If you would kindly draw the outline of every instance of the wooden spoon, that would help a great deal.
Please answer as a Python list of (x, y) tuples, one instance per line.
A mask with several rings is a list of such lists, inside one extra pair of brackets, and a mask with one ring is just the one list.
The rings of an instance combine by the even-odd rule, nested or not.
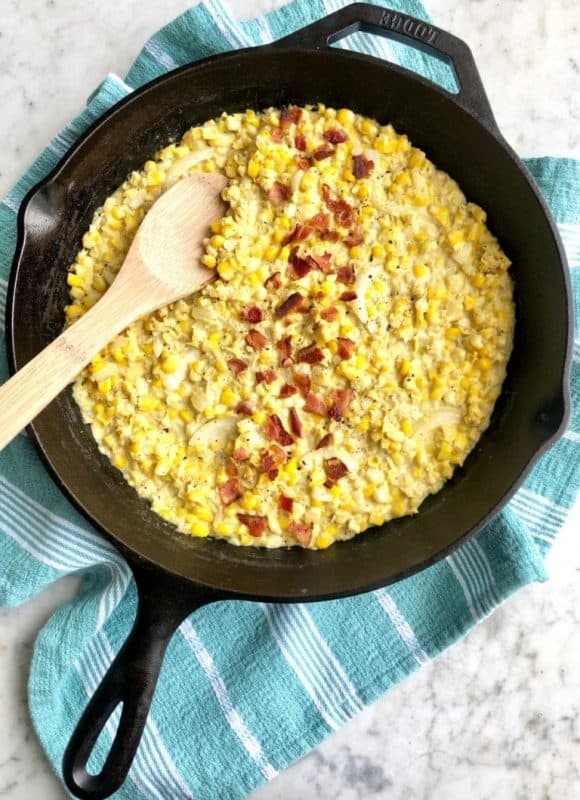
[(0, 388), (0, 451), (58, 395), (108, 342), (138, 318), (201, 289), (214, 279), (216, 273), (202, 266), (201, 259), (204, 238), (212, 221), (223, 215), (224, 205), (220, 195), (227, 181), (221, 174), (193, 174), (179, 181), (154, 203), (138, 229), (121, 269), (113, 283), (98, 303), (29, 362)]

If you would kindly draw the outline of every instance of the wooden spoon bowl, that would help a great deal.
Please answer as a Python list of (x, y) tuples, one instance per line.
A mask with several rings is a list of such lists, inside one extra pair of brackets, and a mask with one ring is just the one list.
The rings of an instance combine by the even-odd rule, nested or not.
[(63, 390), (107, 343), (138, 318), (201, 289), (215, 278), (216, 273), (202, 266), (203, 239), (212, 221), (223, 215), (224, 209), (221, 193), (227, 182), (223, 175), (206, 173), (191, 175), (181, 180), (163, 194), (152, 206), (139, 227), (116, 279), (99, 301), (76, 322), (61, 334), (0, 388), (0, 451)]

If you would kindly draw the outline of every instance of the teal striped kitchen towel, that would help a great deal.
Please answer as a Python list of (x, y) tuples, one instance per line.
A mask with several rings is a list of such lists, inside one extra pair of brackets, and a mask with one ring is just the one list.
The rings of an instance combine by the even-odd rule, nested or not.
[[(169, 648), (145, 734), (127, 782), (115, 796), (124, 800), (238, 800), (298, 759), (378, 697), (467, 632), (512, 593), (528, 583), (546, 579), (545, 556), (574, 502), (580, 471), (580, 337), (576, 329), (572, 377), (573, 413), (568, 432), (544, 457), (502, 514), (474, 539), (427, 571), (383, 590), (348, 599), (317, 604), (280, 606), (245, 602), (220, 603), (200, 610), (183, 623)], [(0, 576), (0, 602), (11, 607), (32, 597), (61, 576), (78, 572), (83, 578), (79, 596), (52, 615), (36, 642), (29, 684), (30, 709), (38, 736), (58, 775), (64, 747), (80, 714), (124, 639), (135, 612), (135, 592), (127, 565), (67, 502), (46, 475), (27, 436), (20, 436), (0, 456), (0, 538), (4, 567)], [(111, 74), (92, 96), (85, 110), (53, 140), (0, 206), (0, 309), (2, 314), (16, 235), (16, 213), (26, 191), (49, 171), (80, 134), (115, 102), (154, 77), (181, 64), (228, 49), (272, 41), (343, 5), (339, 0), (299, 0), (255, 21), (234, 22), (219, 0), (207, 0), (166, 26), (147, 42), (124, 80)], [(553, 210), (568, 253), (577, 305), (580, 300), (580, 161), (540, 157), (527, 162)], [(440, 82), (449, 79), (441, 65), (382, 39), (356, 34), (340, 45), (395, 60)], [(389, 5), (427, 19), (426, 11), (416, 0), (390, 0)], [(111, 741), (114, 719), (97, 745), (96, 757), (101, 760)], [(8, 375), (3, 343), (0, 355), (0, 381)]]

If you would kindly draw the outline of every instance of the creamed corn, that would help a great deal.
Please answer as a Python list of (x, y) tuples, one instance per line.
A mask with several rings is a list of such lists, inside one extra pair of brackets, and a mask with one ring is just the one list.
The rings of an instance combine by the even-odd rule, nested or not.
[(210, 227), (202, 261), (221, 278), (201, 292), (162, 309), (130, 326), (103, 350), (77, 379), (74, 394), (100, 448), (155, 510), (184, 533), (200, 537), (215, 536), (235, 544), (273, 547), (297, 544), (317, 550), (395, 517), (414, 513), (427, 495), (438, 490), (465, 458), (487, 426), (503, 380), (512, 345), (514, 318), (509, 262), (485, 224), (485, 211), (466, 200), (456, 183), (394, 129), (351, 112), (320, 106), (228, 114), (187, 131), (180, 142), (168, 145), (125, 181), (96, 213), (67, 276), (71, 294), (66, 317), (72, 323), (100, 298), (114, 279), (142, 219), (156, 198), (183, 175), (197, 171), (221, 171), (230, 181), (223, 194), (229, 210)]

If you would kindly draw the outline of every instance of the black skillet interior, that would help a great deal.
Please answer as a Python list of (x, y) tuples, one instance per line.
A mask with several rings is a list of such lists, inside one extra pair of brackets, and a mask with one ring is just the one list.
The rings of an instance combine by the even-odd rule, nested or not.
[[(185, 67), (142, 89), (104, 118), (41, 187), (32, 192), (19, 221), (19, 243), (9, 297), (9, 335), (13, 368), (23, 365), (61, 330), (67, 296), (66, 271), (95, 210), (132, 169), (138, 168), (157, 148), (180, 136), (188, 127), (224, 112), (321, 101), (331, 106), (347, 107), (393, 125), (457, 180), (467, 196), (487, 209), (489, 224), (513, 262), (517, 308), (516, 340), (505, 385), (489, 428), (465, 464), (438, 494), (425, 501), (418, 515), (398, 520), (322, 552), (236, 548), (221, 542), (186, 538), (153, 513), (98, 451), (68, 389), (34, 421), (33, 434), (51, 474), (76, 505), (130, 559), (140, 590), (140, 611), (131, 635), (84, 713), (67, 749), (63, 770), (68, 787), (76, 796), (93, 799), (107, 796), (122, 783), (139, 742), (166, 643), (178, 622), (199, 604), (226, 597), (251, 597), (272, 600), (315, 600), (369, 590), (426, 567), (476, 531), (504, 504), (536, 457), (562, 432), (568, 413), (567, 375), (570, 349), (571, 309), (563, 252), (550, 215), (523, 166), (498, 133), (468, 48), (453, 36), (404, 15), (356, 3), (275, 45), (232, 53)], [(403, 38), (454, 64), (461, 90), (456, 98), (404, 70), (358, 54), (328, 49), (328, 42), (358, 29)], [(117, 703), (123, 701), (123, 713), (111, 752), (98, 776), (87, 775), (86, 762), (99, 732)]]

